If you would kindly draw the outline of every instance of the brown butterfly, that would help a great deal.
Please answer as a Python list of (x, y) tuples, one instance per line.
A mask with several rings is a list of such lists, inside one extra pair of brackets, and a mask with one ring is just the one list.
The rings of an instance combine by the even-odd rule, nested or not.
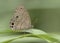
[(29, 14), (25, 8), (23, 7), (25, 6), (21, 6), (17, 7), (15, 12), (10, 21), (10, 26), (13, 31), (18, 30), (23, 30), (28, 29), (32, 27), (31, 22), (31, 20)]

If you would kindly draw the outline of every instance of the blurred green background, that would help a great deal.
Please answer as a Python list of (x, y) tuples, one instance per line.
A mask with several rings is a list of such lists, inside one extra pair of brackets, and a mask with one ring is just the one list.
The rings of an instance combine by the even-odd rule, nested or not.
[(9, 28), (9, 22), (11, 18), (11, 17), (14, 13), (15, 8), (20, 5), (23, 4), (25, 6), (29, 13), (31, 17), (32, 23), (32, 24), (34, 27), (35, 28), (40, 29), (47, 32), (48, 33), (53, 33), (60, 34), (60, 0), (0, 0), (0, 32), (7, 32), (12, 30)]
[(35, 27), (36, 28), (42, 29), (43, 30), (47, 32), (60, 32), (60, 0), (0, 0), (0, 32), (5, 31), (8, 29), (9, 30), (8, 28), (10, 27), (8, 25), (10, 24), (8, 24), (10, 19), (13, 14), (15, 9), (18, 5), (23, 4), (25, 6), (29, 13), (31, 17), (32, 21), (32, 23)]

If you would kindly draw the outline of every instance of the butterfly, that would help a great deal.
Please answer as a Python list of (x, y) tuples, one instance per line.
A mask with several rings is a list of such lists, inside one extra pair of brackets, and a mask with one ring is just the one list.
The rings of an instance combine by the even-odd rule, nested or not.
[(32, 27), (31, 23), (31, 19), (29, 14), (25, 8), (23, 7), (25, 6), (18, 6), (15, 11), (15, 12), (10, 21), (10, 27), (13, 31), (18, 30), (23, 30), (30, 29)]

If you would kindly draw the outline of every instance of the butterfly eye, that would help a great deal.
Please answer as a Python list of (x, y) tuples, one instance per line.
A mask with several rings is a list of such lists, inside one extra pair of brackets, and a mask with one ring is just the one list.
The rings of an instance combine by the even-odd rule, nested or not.
[(14, 23), (11, 24), (14, 25)]

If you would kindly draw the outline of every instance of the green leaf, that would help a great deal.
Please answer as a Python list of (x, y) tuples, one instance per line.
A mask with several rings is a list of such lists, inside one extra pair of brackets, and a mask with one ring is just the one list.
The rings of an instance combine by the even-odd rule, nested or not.
[[(30, 29), (30, 31), (26, 30), (29, 32), (31, 32), (31, 34), (26, 34), (18, 36), (9, 40), (2, 42), (3, 43), (8, 43), (12, 41), (20, 38), (29, 37), (33, 37), (43, 39), (47, 41), (48, 42), (59, 43), (58, 39), (56, 39), (52, 37), (45, 33), (44, 35), (43, 32), (43, 31), (35, 29)], [(38, 31), (37, 34), (34, 33), (37, 31)], [(41, 32), (43, 33), (40, 33)], [(41, 34), (38, 34), (39, 33)], [(34, 31), (35, 31), (35, 32), (34, 32)]]
[(25, 34), (27, 35), (23, 35), (12, 39), (2, 42), (3, 43), (8, 43), (19, 38), (30, 37), (40, 38), (52, 43), (60, 43), (57, 39), (54, 38), (47, 35), (41, 34), (42, 35), (37, 35), (29, 34)]

